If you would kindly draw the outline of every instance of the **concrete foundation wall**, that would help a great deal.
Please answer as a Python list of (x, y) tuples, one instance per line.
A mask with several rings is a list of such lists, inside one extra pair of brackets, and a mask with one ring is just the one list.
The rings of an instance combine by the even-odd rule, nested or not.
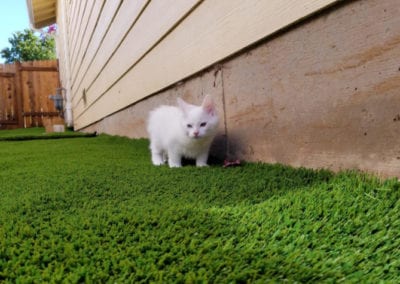
[(86, 131), (95, 131), (134, 138), (147, 137), (145, 127), (148, 111), (161, 104), (175, 104), (178, 95), (193, 103), (200, 103), (204, 94), (211, 94), (216, 99), (221, 117), (220, 135), (217, 137), (213, 153), (220, 157), (240, 158), (249, 161), (260, 161), (316, 168), (326, 168), (334, 170), (355, 169), (372, 172), (384, 177), (400, 175), (400, 7), (397, 0), (360, 0), (340, 4), (264, 41), (240, 54), (159, 93), (108, 117), (84, 129)]

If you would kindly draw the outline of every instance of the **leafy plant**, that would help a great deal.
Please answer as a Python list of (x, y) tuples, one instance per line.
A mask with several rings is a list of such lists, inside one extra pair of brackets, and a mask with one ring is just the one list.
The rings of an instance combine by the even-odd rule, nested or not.
[(25, 29), (24, 31), (15, 32), (9, 39), (10, 47), (3, 48), (0, 53), (1, 57), (5, 59), (5, 63), (12, 63), (16, 61), (20, 61), (21, 62), (26, 61), (43, 60), (56, 59), (55, 48), (55, 41), (53, 35), (54, 31), (54, 27), (50, 26), (47, 30), (43, 30), (39, 36), (33, 31), (29, 29)]

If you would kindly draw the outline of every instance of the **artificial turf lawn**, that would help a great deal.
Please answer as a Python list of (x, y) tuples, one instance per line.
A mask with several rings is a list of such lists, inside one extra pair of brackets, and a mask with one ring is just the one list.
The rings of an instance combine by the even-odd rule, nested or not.
[(33, 140), (56, 139), (67, 138), (90, 137), (95, 137), (97, 133), (90, 133), (76, 132), (69, 130), (64, 131), (66, 132), (58, 132), (46, 133), (44, 128), (40, 127), (23, 129), (5, 130), (0, 130), (0, 141), (12, 141)]
[(151, 166), (147, 140), (137, 140), (101, 135), (95, 138), (86, 138), (0, 142), (0, 282), (18, 283), (66, 282), (70, 283), (87, 282), (133, 283), (138, 282), (182, 283), (275, 282), (373, 282), (400, 283), (400, 183), (395, 180), (383, 181), (357, 173), (338, 173), (291, 168), (279, 165), (255, 164), (250, 163), (234, 168), (226, 168), (216, 165), (206, 168), (185, 167), (177, 169)]

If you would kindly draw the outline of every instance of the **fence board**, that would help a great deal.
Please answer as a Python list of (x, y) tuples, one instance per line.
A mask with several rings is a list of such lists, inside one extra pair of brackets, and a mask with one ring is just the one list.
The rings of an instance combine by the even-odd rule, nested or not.
[(0, 75), (0, 124), (17, 124), (16, 115), (16, 111), (15, 106), (16, 108), (15, 93), (15, 74), (7, 72), (2, 72)]
[(85, 18), (85, 22), (83, 22), (84, 15), (86, 10), (86, 8), (88, 1), (79, 1), (80, 3), (79, 8), (79, 12), (77, 22), (78, 24), (75, 31), (71, 36), (71, 49), (70, 47), (72, 57), (75, 57), (77, 52), (76, 49), (79, 46), (78, 43), (81, 39), (80, 35), (83, 31), (85, 26), (86, 25), (81, 23), (86, 23), (87, 18), (86, 20)]
[(21, 127), (28, 127), (45, 126), (55, 116), (60, 116), (55, 108), (53, 102), (49, 99), (49, 95), (55, 93), (56, 88), (60, 86), (57, 60), (50, 61), (38, 61), (10, 64), (0, 65), (0, 129), (9, 129)]

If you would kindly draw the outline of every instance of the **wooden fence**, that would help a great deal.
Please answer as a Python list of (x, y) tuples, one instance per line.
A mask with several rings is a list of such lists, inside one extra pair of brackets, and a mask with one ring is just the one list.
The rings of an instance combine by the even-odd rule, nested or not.
[(36, 61), (11, 64), (0, 64), (0, 129), (12, 129), (16, 128), (45, 126), (52, 123), (52, 120), (56, 119), (60, 120), (60, 113), (55, 108), (52, 100), (49, 99), (49, 95), (55, 94), (56, 88), (60, 87), (60, 83), (58, 69), (58, 63), (55, 59), (50, 61)]

